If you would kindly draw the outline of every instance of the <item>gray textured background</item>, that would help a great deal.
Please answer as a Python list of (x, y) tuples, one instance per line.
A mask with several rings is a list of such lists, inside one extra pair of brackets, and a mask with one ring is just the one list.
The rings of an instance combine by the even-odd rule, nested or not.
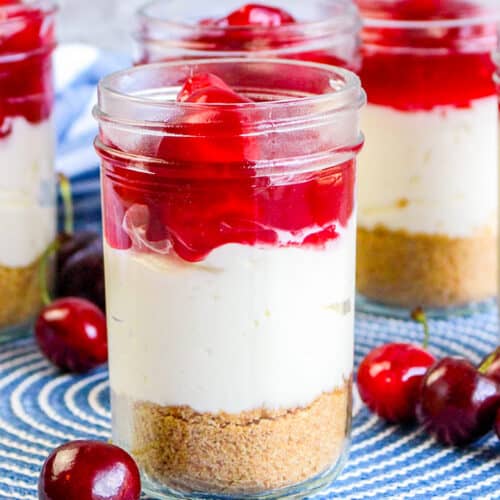
[[(132, 44), (130, 34), (134, 26), (134, 14), (139, 7), (151, 0), (57, 0), (61, 8), (58, 25), (59, 39), (64, 42), (73, 41), (92, 43), (106, 49), (112, 49), (130, 53)], [(179, 0), (176, 4), (181, 16), (184, 17), (186, 12), (197, 12), (197, 6), (212, 15), (222, 16), (246, 3), (246, 0)], [(273, 0), (273, 4), (287, 9), (293, 5), (292, 12), (302, 19), (316, 19), (320, 3), (316, 1), (316, 7), (306, 0)], [(496, 2), (500, 0), (491, 0)]]
[(133, 15), (136, 9), (147, 1), (145, 0), (57, 0), (61, 8), (58, 24), (59, 35), (60, 41), (74, 41), (92, 43), (104, 48), (125, 51), (129, 52), (130, 44), (130, 34), (133, 24)]

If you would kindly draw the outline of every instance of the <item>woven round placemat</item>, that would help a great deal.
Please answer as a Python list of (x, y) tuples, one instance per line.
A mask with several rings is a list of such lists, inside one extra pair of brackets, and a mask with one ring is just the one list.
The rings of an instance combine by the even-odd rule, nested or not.
[[(84, 376), (60, 374), (41, 355), (30, 336), (2, 343), (0, 349), (0, 499), (37, 499), (37, 484), (40, 467), (50, 450), (67, 440), (87, 438), (106, 440), (110, 437), (110, 413), (107, 369), (102, 368)], [(492, 434), (465, 450), (442, 447), (416, 427), (402, 428), (388, 425), (358, 405), (353, 422), (352, 443), (349, 460), (343, 473), (329, 488), (314, 497), (318, 499), (413, 498), (496, 498), (500, 487), (500, 441)], [(493, 305), (487, 312), (466, 318), (431, 321), (431, 347), (436, 356), (459, 355), (477, 362), (496, 345), (498, 340), (496, 310)], [(356, 326), (356, 359), (357, 363), (372, 347), (388, 341), (405, 340), (419, 342), (422, 336), (421, 327), (413, 322), (358, 314)]]

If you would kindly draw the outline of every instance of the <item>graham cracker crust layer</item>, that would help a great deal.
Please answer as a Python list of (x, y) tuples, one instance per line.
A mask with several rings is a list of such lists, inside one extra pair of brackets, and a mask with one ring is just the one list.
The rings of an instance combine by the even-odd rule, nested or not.
[(357, 259), (357, 288), (360, 293), (372, 300), (387, 304), (412, 308), (418, 306), (439, 308), (457, 306), (484, 300), (495, 295), (497, 288), (497, 241), (493, 231), (488, 230), (469, 238), (451, 238), (440, 235), (412, 234), (405, 231), (392, 231), (382, 227), (378, 227), (373, 230), (358, 228)]
[(0, 329), (10, 326), (14, 326), (26, 322), (35, 315), (41, 306), (41, 295), (38, 276), (39, 260), (29, 266), (21, 268), (12, 268), (0, 266)]
[(133, 448), (132, 453), (149, 478), (163, 485), (188, 491), (198, 490), (215, 493), (250, 494), (284, 487), (301, 482), (326, 470), (336, 463), (342, 452), (350, 424), (351, 404), (350, 382), (338, 390), (321, 395), (307, 407), (273, 411), (262, 409), (235, 414), (198, 413), (187, 407), (164, 407), (149, 403), (137, 403), (134, 408)]

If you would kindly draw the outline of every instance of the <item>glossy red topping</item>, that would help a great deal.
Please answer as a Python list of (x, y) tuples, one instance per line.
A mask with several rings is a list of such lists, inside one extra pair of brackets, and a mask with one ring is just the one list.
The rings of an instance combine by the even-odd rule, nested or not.
[(276, 27), (286, 24), (296, 23), (294, 17), (284, 10), (274, 7), (258, 4), (247, 4), (242, 7), (232, 12), (227, 16), (221, 19), (213, 20), (205, 20), (200, 23), (207, 25), (215, 25), (221, 27), (247, 26)]
[(235, 92), (221, 79), (215, 75), (211, 74), (198, 74), (186, 80), (177, 97), (177, 102), (206, 103), (249, 103), (251, 100)]
[(338, 227), (346, 225), (353, 211), (354, 199), (354, 162), (309, 173), (271, 177), (257, 175), (255, 160), (260, 156), (259, 142), (247, 133), (251, 131), (237, 107), (252, 101), (232, 90), (216, 76), (203, 74), (189, 79), (179, 93), (178, 101), (202, 103), (225, 102), (225, 106), (197, 108), (182, 124), (169, 124), (159, 144), (145, 141), (137, 153), (151, 155), (169, 162), (169, 166), (150, 163), (146, 171), (134, 170), (128, 165), (110, 160), (105, 164), (105, 175), (103, 184), (105, 211), (105, 233), (108, 244), (115, 248), (129, 248), (133, 245), (136, 250), (168, 253), (171, 246), (184, 261), (200, 261), (215, 248), (228, 243), (253, 244), (269, 244), (282, 246), (313, 245), (321, 246), (338, 236)]
[[(0, 7), (5, 6), (19, 5), (21, 4), (21, 0), (0, 0)], [(6, 15), (2, 14), (2, 19), (6, 17)]]
[[(216, 51), (258, 51), (268, 49), (277, 49), (290, 44), (290, 33), (281, 34), (277, 29), (282, 26), (289, 26), (297, 23), (292, 15), (282, 9), (258, 4), (248, 4), (219, 19), (210, 18), (201, 20), (199, 24), (205, 28), (214, 28), (213, 30), (205, 29), (200, 36), (196, 36), (193, 41)], [(295, 32), (292, 43), (301, 43), (305, 39)]]
[(392, 2), (389, 9), (386, 0), (356, 0), (363, 14), (371, 18), (393, 20), (416, 21), (449, 20), (467, 18), (481, 14), (479, 6), (468, 0), (401, 0)]
[[(291, 13), (279, 8), (261, 4), (247, 4), (221, 18), (210, 18), (199, 20), (199, 25), (204, 28), (199, 35), (187, 40), (190, 47), (195, 46), (198, 51), (206, 50), (212, 54), (217, 51), (234, 52), (256, 52), (270, 50), (286, 49), (286, 53), (278, 54), (272, 56), (340, 66), (348, 68), (355, 71), (359, 69), (358, 52), (353, 53), (352, 44), (348, 41), (345, 55), (342, 52), (344, 48), (333, 33), (330, 40), (323, 32), (320, 36), (320, 40), (315, 42), (311, 33), (303, 33), (298, 22)], [(307, 44), (317, 45), (327, 45), (324, 49), (308, 50)], [(147, 53), (141, 60), (142, 64), (151, 61)], [(357, 32), (352, 32), (353, 39), (357, 36)], [(199, 52), (196, 57), (201, 57)]]
[[(490, 55), (496, 44), (494, 21), (484, 21), (447, 27), (420, 26), (413, 29), (395, 26), (389, 27), (370, 22), (363, 31), (365, 40), (361, 78), (370, 103), (388, 106), (404, 111), (429, 110), (437, 106), (450, 105), (461, 108), (469, 107), (473, 100), (494, 95), (495, 89), (492, 79), (494, 65)], [(468, 19), (484, 14), (473, 3), (460, 0), (443, 2), (436, 0), (404, 0), (389, 9), (382, 7), (380, 3), (360, 0), (360, 6), (365, 16), (372, 19), (381, 19), (397, 21), (426, 21)]]
[(10, 134), (11, 127), (9, 117), (22, 116), (32, 123), (37, 123), (48, 118), (51, 111), (53, 98), (52, 91), (50, 53), (54, 44), (54, 31), (53, 22), (47, 20), (47, 13), (36, 7), (16, 1), (0, 1), (0, 137)]

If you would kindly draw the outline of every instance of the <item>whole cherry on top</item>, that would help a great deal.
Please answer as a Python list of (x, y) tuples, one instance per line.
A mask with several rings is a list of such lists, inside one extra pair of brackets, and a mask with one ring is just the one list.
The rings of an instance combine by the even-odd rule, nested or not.
[(253, 26), (258, 26), (267, 28), (272, 27), (277, 27), (286, 24), (294, 23), (295, 19), (287, 12), (278, 8), (261, 4), (247, 4), (232, 12), (225, 17), (218, 19), (207, 19), (202, 21), (202, 25), (213, 25), (218, 27)]
[(213, 74), (207, 73), (199, 73), (187, 79), (184, 83), (177, 96), (177, 102), (183, 102), (205, 104), (214, 103), (223, 104), (249, 103), (253, 101), (236, 92), (230, 87), (220, 78)]
[[(103, 187), (103, 197), (113, 196), (118, 202), (105, 203), (128, 214), (123, 223), (117, 224), (109, 210), (105, 211), (106, 223), (104, 224), (108, 243), (115, 248), (129, 248), (133, 243), (138, 244), (135, 228), (142, 224), (147, 224), (146, 237), (149, 244), (160, 244), (165, 241), (174, 248), (178, 255), (186, 261), (199, 261), (216, 246), (233, 242), (235, 237), (246, 242), (254, 240), (262, 233), (268, 234), (268, 229), (251, 226), (235, 231), (230, 224), (220, 224), (225, 217), (246, 221), (248, 217), (246, 200), (254, 190), (249, 187), (255, 182), (250, 174), (251, 158), (258, 157), (258, 143), (253, 137), (243, 135), (243, 126), (238, 105), (251, 103), (248, 98), (232, 89), (221, 79), (214, 74), (196, 73), (185, 81), (177, 96), (177, 102), (201, 105), (192, 107), (189, 118), (180, 123), (169, 123), (165, 125), (167, 131), (173, 132), (164, 135), (154, 147), (154, 153), (157, 158), (179, 164), (192, 181), (183, 185), (182, 190), (166, 187), (151, 203), (145, 191), (129, 189), (124, 185), (110, 185), (105, 181)], [(116, 167), (130, 184), (144, 184), (144, 172)], [(232, 180), (208, 190), (200, 188), (211, 176), (218, 179), (231, 176)], [(159, 180), (165, 175), (165, 170), (152, 165), (150, 171), (157, 173)], [(149, 142), (145, 141), (143, 154), (147, 155)], [(234, 104), (234, 106), (209, 106), (212, 104)]]
[[(203, 33), (199, 40), (203, 43), (216, 46), (220, 50), (253, 50), (253, 47), (274, 46), (282, 46), (287, 42), (282, 40), (274, 29), (284, 26), (288, 26), (296, 23), (295, 18), (285, 10), (261, 4), (247, 4), (223, 17), (202, 19), (198, 24), (204, 28), (209, 28), (206, 33)], [(220, 28), (220, 30), (210, 30), (210, 28)], [(223, 34), (217, 32), (223, 29)], [(298, 33), (295, 38), (295, 43), (298, 38)]]

